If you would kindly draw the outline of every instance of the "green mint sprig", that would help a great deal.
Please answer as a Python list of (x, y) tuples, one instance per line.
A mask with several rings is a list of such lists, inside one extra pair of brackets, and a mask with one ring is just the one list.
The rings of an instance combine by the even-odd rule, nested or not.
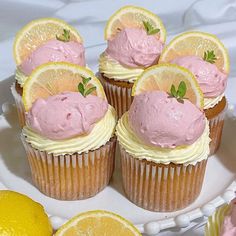
[(89, 82), (91, 79), (91, 77), (89, 77), (87, 78), (82, 76), (82, 83), (80, 82), (78, 86), (78, 91), (85, 97), (90, 94), (97, 89), (96, 88), (95, 86), (93, 86), (89, 88), (87, 87), (89, 86), (87, 86)]
[(63, 33), (62, 34), (58, 36), (59, 35), (56, 35), (56, 39), (63, 42), (69, 42), (70, 40), (70, 30), (64, 29), (63, 29)]
[(186, 83), (183, 81), (181, 81), (179, 85), (177, 91), (175, 85), (172, 84), (171, 88), (170, 93), (171, 96), (176, 98), (179, 102), (183, 103), (183, 100), (187, 90)]
[(145, 30), (146, 30), (148, 35), (152, 35), (157, 33), (161, 30), (159, 28), (155, 28), (147, 21), (143, 21), (143, 26), (144, 24)]
[(217, 59), (213, 50), (212, 51), (206, 50), (208, 51), (204, 52), (204, 56), (203, 59), (208, 62), (212, 64), (214, 64)]

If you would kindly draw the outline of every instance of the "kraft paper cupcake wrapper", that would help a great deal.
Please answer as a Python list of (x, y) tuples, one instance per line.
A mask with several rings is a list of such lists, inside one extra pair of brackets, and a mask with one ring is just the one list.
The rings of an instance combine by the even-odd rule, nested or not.
[(133, 157), (129, 154), (120, 146), (121, 152), (121, 162), (122, 178), (124, 191), (128, 199), (139, 207), (152, 211), (166, 212), (179, 210), (191, 204), (198, 196), (201, 190), (204, 177), (207, 160), (203, 160), (195, 165), (189, 165), (175, 164), (171, 163), (168, 165), (158, 164), (145, 160), (141, 160)]
[(225, 109), (220, 113), (213, 118), (212, 119), (208, 119), (209, 123), (210, 135), (209, 135), (211, 139), (210, 146), (210, 152), (209, 156), (215, 154), (218, 149), (219, 149), (221, 141), (222, 133), (224, 124), (224, 120), (227, 109), (228, 108), (226, 104), (226, 106)]
[(129, 109), (132, 102), (132, 98), (131, 94), (132, 88), (124, 87), (120, 87), (112, 84), (108, 82), (104, 79), (102, 77), (102, 81), (105, 92), (109, 103), (110, 104), (114, 107), (117, 112), (119, 118)]
[(57, 199), (64, 200), (72, 200), (85, 199), (94, 196), (108, 185), (113, 173), (115, 160), (115, 154), (116, 138), (114, 137), (104, 145), (98, 149), (87, 153), (77, 154), (77, 153), (70, 155), (69, 154), (57, 156), (48, 153), (44, 151), (40, 151), (34, 148), (26, 141), (24, 136), (22, 134), (21, 138), (25, 148), (31, 171), (33, 182), (38, 189), (47, 196)]
[(17, 111), (19, 123), (21, 128), (25, 125), (25, 112), (24, 105), (22, 100), (22, 96), (16, 91), (15, 86), (15, 82), (11, 87), (11, 91), (14, 98)]

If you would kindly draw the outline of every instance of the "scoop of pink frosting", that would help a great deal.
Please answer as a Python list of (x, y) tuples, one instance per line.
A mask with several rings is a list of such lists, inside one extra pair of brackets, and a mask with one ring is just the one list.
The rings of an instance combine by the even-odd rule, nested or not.
[(80, 93), (76, 92), (65, 92), (60, 94), (48, 97), (47, 99), (37, 99), (34, 103), (32, 107), (26, 116), (27, 124), (30, 128), (39, 134), (50, 139), (54, 140), (58, 140), (71, 138), (75, 136), (82, 135), (90, 132), (96, 122), (103, 118), (108, 109), (108, 105), (107, 101), (100, 98), (96, 96), (90, 95), (83, 97)]
[(106, 50), (107, 54), (116, 60), (121, 64), (131, 67), (149, 67), (157, 62), (163, 49), (164, 45), (161, 41), (159, 41), (155, 35), (148, 35), (144, 29), (134, 28), (125, 28), (117, 34), (115, 38), (111, 40), (108, 40), (108, 46)]
[(195, 142), (202, 134), (205, 128), (205, 117), (202, 111), (200, 110), (188, 100), (186, 100), (182, 103), (177, 101), (177, 99), (169, 96), (166, 92), (160, 91), (154, 91), (152, 92), (146, 92), (134, 97), (134, 99), (129, 111), (129, 122), (132, 129), (141, 140), (146, 144), (164, 148), (174, 148), (181, 145), (189, 145)]
[(230, 207), (230, 211), (228, 215), (226, 216), (225, 217), (224, 221), (221, 227), (221, 231), (220, 236), (235, 236), (236, 234), (236, 197), (235, 199), (231, 201)]
[(180, 57), (176, 58), (170, 62), (179, 65), (188, 69), (194, 74), (202, 90), (205, 97), (216, 97), (220, 95), (225, 91), (227, 83), (227, 75), (219, 70), (216, 66), (215, 64), (212, 64), (204, 60), (200, 57), (196, 56), (187, 56), (183, 57)]
[(34, 51), (32, 53), (20, 66), (20, 68), (24, 74), (28, 75), (32, 74), (31, 73), (34, 69), (42, 64), (49, 62), (68, 62), (73, 64), (77, 64), (83, 66), (85, 66), (85, 51), (84, 46), (80, 43), (73, 41), (65, 42), (54, 39), (47, 42), (39, 47)]

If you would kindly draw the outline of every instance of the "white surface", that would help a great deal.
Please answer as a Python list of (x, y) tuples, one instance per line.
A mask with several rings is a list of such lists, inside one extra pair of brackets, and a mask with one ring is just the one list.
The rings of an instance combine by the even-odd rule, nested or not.
[[(163, 20), (168, 32), (168, 41), (176, 34), (189, 29), (197, 29), (213, 33), (219, 36), (229, 50), (231, 58), (231, 65), (236, 64), (236, 0), (183, 0), (179, 1), (173, 0), (161, 0), (157, 1), (149, 0), (134, 0), (130, 1), (120, 0), (113, 1), (107, 0), (43, 0), (38, 1), (22, 0), (0, 0), (0, 50), (1, 54), (0, 59), (0, 113), (1, 111), (1, 104), (12, 101), (9, 88), (13, 80), (9, 77), (14, 73), (15, 65), (12, 56), (12, 48), (13, 38), (16, 32), (25, 24), (32, 19), (43, 17), (59, 17), (65, 20), (79, 29), (87, 47), (86, 55), (88, 64), (96, 73), (97, 67), (97, 58), (104, 48), (103, 33), (104, 26), (106, 21), (111, 14), (120, 7), (127, 4), (133, 4), (146, 7), (159, 15)], [(22, 160), (22, 149), (19, 142), (18, 137), (7, 129), (1, 130), (0, 137), (0, 151), (1, 153), (10, 151), (10, 156), (6, 156), (4, 163), (6, 162), (5, 169), (10, 174), (8, 184), (14, 185), (20, 192), (27, 191), (31, 194), (35, 193), (36, 201), (40, 196), (35, 189), (23, 188), (22, 186), (30, 186), (29, 172), (26, 161)], [(215, 171), (211, 174), (207, 173), (213, 181), (211, 185), (205, 186), (201, 194), (208, 197), (207, 201), (226, 186), (229, 176), (223, 176), (224, 171), (230, 171), (235, 173), (235, 159), (235, 153), (233, 149), (236, 145), (233, 136), (236, 131), (235, 126), (235, 121), (229, 119), (224, 130), (224, 138), (222, 147), (218, 154), (219, 158), (215, 160), (214, 170), (219, 167), (218, 171)], [(195, 229), (194, 227), (199, 221), (182, 231), (176, 230), (161, 233), (160, 236), (183, 235), (203, 235), (202, 227)], [(236, 89), (236, 84), (235, 80), (236, 70), (232, 67), (227, 89), (226, 94), (230, 103), (236, 103), (235, 93)], [(106, 203), (110, 202), (113, 207), (120, 203), (111, 199), (110, 193), (115, 192), (122, 199), (122, 194), (109, 188), (95, 198), (101, 200), (101, 206)], [(134, 215), (134, 222), (138, 223), (149, 220), (149, 214), (138, 213)], [(60, 211), (63, 206), (60, 201), (56, 210)], [(129, 213), (130, 209), (124, 208), (121, 210), (125, 214)], [(153, 213), (153, 219), (158, 219), (158, 213)], [(84, 207), (83, 200), (77, 204), (83, 208)], [(66, 212), (72, 211), (73, 207), (69, 206)], [(2, 166), (0, 166), (0, 176), (2, 173)], [(92, 199), (89, 207), (93, 207)], [(11, 148), (7, 150), (7, 143)], [(129, 207), (134, 207), (130, 202)], [(29, 176), (22, 179), (23, 176)], [(4, 187), (0, 185), (0, 189)]]

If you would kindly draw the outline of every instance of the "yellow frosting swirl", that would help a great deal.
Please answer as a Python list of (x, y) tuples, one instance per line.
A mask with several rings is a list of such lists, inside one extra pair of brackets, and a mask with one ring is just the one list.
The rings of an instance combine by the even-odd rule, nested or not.
[(102, 53), (100, 56), (99, 61), (99, 69), (100, 73), (105, 74), (103, 75), (110, 79), (111, 79), (133, 83), (137, 78), (144, 70), (143, 68), (136, 68), (126, 67), (122, 66), (119, 62), (112, 58), (108, 55), (106, 53)]
[(219, 103), (223, 98), (224, 96), (224, 92), (223, 94), (214, 98), (204, 98), (204, 109), (208, 109), (213, 107)]
[(144, 159), (158, 163), (168, 164), (172, 162), (176, 164), (182, 164), (186, 165), (190, 164), (194, 165), (198, 162), (203, 161), (201, 160), (207, 159), (209, 152), (209, 144), (210, 140), (209, 135), (209, 125), (206, 119), (206, 127), (201, 137), (193, 144), (188, 146), (184, 146), (178, 147), (174, 149), (162, 148), (148, 145), (143, 143), (143, 141), (139, 139), (130, 127), (128, 117), (128, 112), (126, 112), (121, 118), (118, 123), (116, 130), (117, 137), (120, 145), (130, 154), (139, 159)]
[(97, 149), (107, 143), (114, 134), (117, 120), (115, 109), (111, 106), (109, 106), (108, 110), (103, 119), (100, 120), (93, 128), (91, 132), (87, 135), (80, 136), (69, 139), (63, 140), (51, 140), (44, 137), (36, 133), (26, 126), (23, 128), (22, 133), (28, 143), (29, 143), (36, 149), (57, 155), (61, 155), (86, 152)]
[(17, 67), (15, 74), (15, 78), (18, 83), (18, 85), (19, 83), (22, 88), (24, 84), (28, 77), (29, 76), (27, 76)]
[(206, 226), (205, 227), (205, 236), (219, 236), (220, 234), (221, 227), (225, 217), (228, 213), (230, 209), (230, 205), (226, 204), (219, 208), (218, 208), (214, 214), (208, 218), (208, 221)]

